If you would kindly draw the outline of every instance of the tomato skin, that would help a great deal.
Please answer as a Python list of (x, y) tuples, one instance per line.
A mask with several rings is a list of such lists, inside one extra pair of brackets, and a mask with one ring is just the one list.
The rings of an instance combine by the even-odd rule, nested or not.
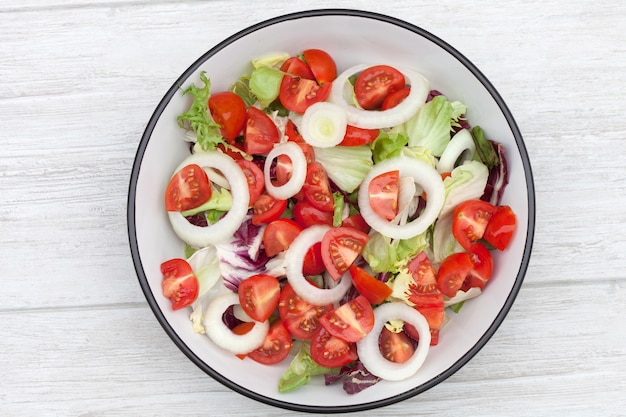
[(313, 162), (308, 165), (305, 182), (303, 187), (304, 197), (312, 206), (322, 211), (333, 212), (334, 203), (329, 181), (326, 171), (320, 162)]
[(461, 289), (465, 291), (473, 287), (483, 288), (491, 277), (493, 269), (493, 259), (491, 253), (485, 246), (480, 243), (476, 243), (471, 246), (469, 254), (473, 266), (466, 279), (465, 280)]
[(291, 141), (298, 143), (305, 143), (305, 142), (304, 138), (300, 135), (296, 126), (294, 122), (290, 119), (288, 119), (288, 120), (285, 127), (285, 134), (290, 142)]
[(399, 170), (389, 171), (379, 175), (372, 179), (368, 186), (368, 193), (372, 210), (381, 217), (389, 221), (393, 220), (396, 216), (398, 212), (399, 184)]
[(160, 270), (163, 275), (162, 288), (163, 295), (171, 300), (173, 310), (178, 310), (190, 305), (196, 300), (199, 290), (199, 284), (198, 280), (189, 264), (185, 259), (175, 258), (165, 262), (160, 265)]
[(410, 93), (410, 86), (407, 86), (392, 92), (385, 98), (381, 105), (381, 110), (387, 110), (396, 106), (402, 102)]
[(370, 303), (365, 296), (361, 295), (334, 309), (320, 318), (320, 323), (330, 334), (347, 342), (357, 342), (367, 335), (372, 329), (374, 325), (374, 313)]
[(320, 84), (331, 82), (337, 77), (337, 68), (334, 59), (325, 51), (318, 49), (306, 49), (303, 53), (304, 58), (309, 66), (316, 80)]
[(310, 340), (315, 332), (320, 328), (319, 318), (334, 308), (332, 304), (321, 306), (316, 306), (304, 300), (296, 294), (290, 284), (286, 284), (281, 291), (278, 305), (279, 315), (285, 326), (292, 336), (298, 339), (305, 340)]
[(251, 161), (243, 159), (239, 159), (234, 161), (239, 165), (243, 172), (247, 180), (250, 199), (249, 202), (249, 206), (253, 205), (262, 193), (264, 189), (264, 175), (258, 165)]
[(353, 284), (359, 293), (367, 299), (370, 303), (375, 305), (380, 304), (392, 294), (392, 290), (389, 286), (375, 278), (363, 269), (355, 265), (351, 265), (349, 269), (352, 278)]
[(468, 200), (459, 204), (455, 209), (453, 216), (452, 232), (455, 238), (466, 251), (470, 250), (472, 244), (482, 238), (489, 220), (496, 211), (496, 207), (485, 201), (477, 200)]
[(321, 242), (315, 242), (309, 249), (305, 255), (303, 263), (303, 275), (315, 275), (323, 273), (325, 269), (321, 253)]
[(227, 142), (232, 144), (242, 131), (246, 123), (247, 115), (246, 106), (242, 98), (230, 91), (226, 91), (210, 95), (208, 102), (209, 110), (215, 122), (221, 126), (220, 130), (224, 138)]
[(293, 241), (299, 234), (302, 230), (302, 228), (298, 223), (293, 220), (284, 218), (280, 218), (268, 223), (264, 231), (262, 239), (266, 254), (269, 256), (274, 256), (288, 248)]
[(346, 132), (342, 141), (339, 145), (342, 146), (358, 146), (371, 143), (378, 137), (380, 133), (380, 129), (365, 129), (350, 125), (347, 125)]
[(191, 164), (184, 167), (173, 175), (168, 184), (165, 193), (165, 206), (167, 211), (172, 212), (180, 212), (196, 208), (200, 206), (209, 200), (212, 194), (211, 184), (205, 171), (198, 164)]
[(505, 250), (508, 246), (515, 232), (517, 224), (516, 216), (509, 206), (498, 206), (495, 212), (490, 219), (486, 227), (483, 238), (490, 244), (501, 251)]
[[(435, 346), (438, 344), (440, 329), (443, 323), (445, 316), (443, 298), (440, 294), (441, 302), (428, 305), (422, 305), (419, 307), (415, 307), (426, 319), (429, 325), (431, 336), (431, 346)], [(419, 340), (419, 335), (416, 329), (411, 325), (405, 322), (405, 328), (407, 335), (408, 335), (415, 340)]]
[(358, 357), (355, 344), (347, 342), (330, 334), (324, 327), (320, 327), (314, 334), (311, 340), (310, 351), (312, 359), (321, 366), (331, 368), (343, 366), (357, 359)]
[(451, 298), (455, 296), (457, 292), (462, 286), (464, 282), (473, 268), (473, 263), (470, 255), (466, 252), (458, 252), (448, 256), (442, 261), (437, 274), (437, 281), (439, 290), (446, 296)]
[(269, 331), (262, 346), (247, 354), (247, 356), (251, 359), (261, 364), (270, 365), (276, 364), (284, 360), (288, 355), (293, 345), (291, 337), (288, 331), (280, 320), (271, 326)]
[(268, 319), (278, 304), (280, 295), (280, 284), (277, 278), (264, 274), (257, 274), (245, 279), (239, 284), (238, 291), (239, 300), (242, 308), (253, 320), (263, 322)]
[(278, 129), (270, 117), (261, 110), (252, 106), (248, 110), (248, 118), (246, 124), (244, 136), (244, 151), (251, 155), (267, 154), (273, 148), (275, 144), (279, 142), (279, 133)]
[(403, 363), (409, 360), (413, 355), (415, 350), (411, 341), (405, 332), (394, 333), (385, 327), (383, 327), (380, 338), (380, 349), (383, 356), (388, 360), (395, 363)]
[(275, 199), (267, 194), (263, 193), (255, 202), (253, 206), (253, 212), (252, 223), (257, 226), (259, 225), (268, 223), (279, 218), (285, 210), (287, 206), (287, 200), (283, 200)]
[(316, 79), (309, 65), (296, 56), (294, 56), (289, 58), (281, 65), (280, 70), (294, 76), (312, 80)]
[(385, 65), (377, 65), (366, 69), (359, 74), (355, 83), (355, 91), (356, 99), (359, 105), (366, 110), (372, 110), (380, 108), (385, 98), (391, 93), (404, 87), (405, 83), (404, 75), (395, 68)]
[(296, 113), (303, 114), (309, 106), (318, 102), (325, 101), (328, 97), (330, 93), (332, 84), (327, 82), (320, 86), (316, 81), (304, 78), (296, 77), (287, 74), (282, 78), (279, 95), (279, 99), (285, 108)]
[(314, 225), (327, 225), (332, 226), (333, 222), (333, 213), (319, 210), (306, 201), (299, 201), (294, 205), (292, 213), (294, 219), (303, 229)]
[(357, 214), (352, 215), (343, 220), (342, 226), (350, 227), (361, 231), (365, 233), (370, 233), (371, 228), (364, 219), (361, 214), (357, 213)]
[[(284, 154), (279, 154), (276, 160), (276, 185), (281, 185), (287, 183), (291, 177), (293, 169), (292, 165), (291, 160), (288, 156)], [(306, 143), (302, 142), (295, 142), (302, 150), (306, 161), (308, 165), (315, 161), (315, 155), (314, 150), (312, 146)], [(299, 198), (299, 193), (297, 193), (295, 198)]]
[(366, 244), (369, 240), (369, 235), (358, 230), (348, 227), (342, 226), (337, 228), (333, 228), (326, 232), (322, 240), (321, 247), (322, 256), (326, 269), (331, 277), (336, 281), (345, 273), (361, 253)]

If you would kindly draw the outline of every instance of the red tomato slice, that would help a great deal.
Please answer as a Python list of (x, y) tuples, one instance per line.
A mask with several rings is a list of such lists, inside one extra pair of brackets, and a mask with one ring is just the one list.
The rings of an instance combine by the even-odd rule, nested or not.
[(495, 212), (490, 219), (485, 229), (483, 237), (489, 244), (502, 251), (507, 248), (511, 240), (516, 229), (516, 216), (509, 206), (498, 206)]
[(366, 69), (360, 73), (356, 80), (354, 88), (357, 102), (363, 108), (367, 110), (372, 110), (380, 108), (385, 98), (391, 93), (404, 87), (405, 83), (404, 75), (395, 68), (385, 65), (378, 65)]
[(281, 83), (279, 97), (280, 101), (286, 109), (298, 113), (303, 114), (309, 106), (317, 102), (325, 101), (328, 97), (331, 89), (332, 83), (326, 83), (320, 86), (316, 81), (298, 77), (294, 77), (290, 75), (284, 75)]
[(370, 233), (371, 228), (363, 218), (362, 215), (357, 213), (357, 214), (352, 215), (343, 220), (342, 226), (351, 227), (355, 229), (359, 230), (365, 233)]
[(289, 141), (291, 141), (299, 143), (305, 143), (305, 142), (304, 138), (300, 135), (296, 126), (294, 122), (290, 119), (288, 119), (288, 120), (285, 127), (285, 134), (287, 137)]
[(309, 249), (305, 255), (303, 262), (303, 275), (317, 275), (323, 273), (325, 270), (325, 265), (324, 265), (321, 253), (321, 242), (315, 242)]
[(381, 110), (386, 110), (394, 107), (401, 103), (410, 93), (410, 86), (407, 86), (392, 92), (385, 98), (381, 105)]
[(496, 207), (485, 201), (477, 200), (468, 200), (459, 204), (456, 208), (454, 212), (452, 230), (453, 235), (459, 243), (465, 250), (469, 251), (472, 244), (483, 237), (487, 225), (490, 219), (496, 210)]
[(351, 125), (347, 125), (346, 132), (342, 141), (339, 145), (342, 146), (358, 146), (371, 143), (378, 137), (380, 133), (380, 129), (365, 129), (356, 127)]
[(399, 170), (385, 172), (377, 176), (371, 180), (368, 186), (368, 192), (372, 209), (375, 213), (389, 221), (393, 220), (396, 216), (398, 211), (399, 185)]
[(327, 225), (332, 226), (333, 222), (333, 213), (319, 210), (306, 201), (299, 201), (293, 206), (292, 214), (295, 221), (304, 228), (314, 225)]
[(291, 337), (288, 331), (280, 320), (271, 326), (262, 346), (247, 354), (247, 356), (253, 360), (261, 364), (270, 365), (278, 363), (284, 360), (288, 355), (293, 345)]
[(439, 290), (445, 295), (451, 298), (455, 296), (457, 292), (462, 286), (464, 282), (473, 268), (473, 263), (470, 255), (466, 252), (458, 252), (448, 256), (442, 261), (437, 274), (437, 281)]
[(242, 98), (230, 91), (226, 91), (211, 95), (208, 101), (209, 110), (215, 122), (221, 126), (220, 130), (224, 138), (227, 142), (232, 144), (242, 131), (246, 123), (247, 113), (245, 104)]
[(238, 295), (241, 306), (245, 313), (249, 315), (253, 320), (261, 322), (267, 320), (278, 305), (280, 294), (280, 284), (276, 277), (264, 274), (256, 274), (242, 281), (238, 288)]
[(321, 243), (321, 248), (322, 256), (326, 269), (333, 280), (337, 281), (349, 268), (361, 253), (369, 239), (369, 235), (358, 230), (352, 228), (341, 226), (343, 227), (333, 228), (326, 232)]
[[(443, 323), (445, 316), (443, 298), (440, 294), (441, 301), (440, 304), (423, 305), (415, 308), (425, 317), (429, 325), (431, 336), (431, 341), (430, 345), (434, 346), (438, 344), (440, 329)], [(416, 329), (411, 325), (405, 322), (405, 330), (408, 335), (415, 340), (419, 340), (419, 335)]]
[(343, 366), (357, 359), (358, 357), (355, 344), (347, 342), (330, 334), (324, 327), (320, 327), (315, 333), (312, 338), (310, 347), (311, 359), (321, 366), (331, 368)]
[(493, 270), (493, 259), (491, 254), (483, 244), (476, 243), (471, 246), (469, 254), (472, 264), (472, 268), (468, 276), (465, 280), (461, 289), (465, 291), (473, 287), (483, 288), (491, 277)]
[(263, 191), (264, 187), (264, 175), (262, 171), (258, 165), (254, 162), (242, 159), (239, 159), (235, 161), (241, 168), (246, 178), (248, 185), (250, 199), (248, 204), (251, 206), (255, 203)]
[(167, 211), (174, 212), (180, 212), (197, 208), (209, 200), (212, 194), (211, 184), (205, 171), (198, 164), (191, 164), (184, 167), (173, 175), (166, 189), (165, 196), (165, 206)]
[(252, 106), (248, 110), (248, 118), (246, 124), (244, 139), (244, 151), (251, 155), (266, 154), (271, 151), (275, 144), (279, 142), (279, 132), (276, 126), (269, 116), (259, 109)]
[(384, 283), (380, 281), (361, 268), (355, 265), (351, 265), (349, 269), (352, 278), (353, 284), (359, 293), (366, 298), (370, 303), (375, 305), (380, 304), (391, 295), (392, 289)]
[(280, 70), (289, 74), (299, 77), (311, 80), (315, 80), (314, 74), (308, 64), (303, 61), (299, 58), (294, 56), (288, 59), (281, 65)]
[(171, 300), (173, 310), (177, 310), (189, 306), (196, 300), (199, 290), (199, 283), (188, 262), (183, 259), (175, 258), (161, 264), (160, 268), (163, 275), (162, 288), (163, 295)]
[(357, 342), (367, 335), (372, 330), (374, 323), (374, 313), (370, 303), (366, 297), (361, 295), (334, 309), (320, 318), (320, 323), (330, 334), (347, 342)]
[(264, 230), (262, 239), (266, 254), (269, 256), (274, 256), (288, 248), (293, 241), (299, 234), (302, 230), (302, 228), (298, 223), (293, 220), (284, 218), (280, 218), (269, 223)]
[(287, 206), (287, 200), (281, 200), (275, 199), (267, 194), (263, 193), (255, 202), (253, 206), (253, 212), (252, 223), (255, 225), (259, 225), (268, 223), (279, 218), (285, 210)]
[[(285, 184), (290, 180), (293, 169), (291, 159), (286, 154), (282, 154), (277, 156), (276, 163), (276, 186)], [(306, 143), (296, 142), (303, 152), (308, 165), (315, 160), (314, 150), (312, 146)]]
[(312, 206), (322, 211), (333, 212), (334, 207), (334, 203), (329, 181), (326, 171), (320, 162), (313, 162), (308, 165), (305, 182), (303, 187), (304, 197)]
[(388, 360), (395, 363), (403, 363), (409, 360), (413, 356), (415, 349), (410, 339), (404, 331), (397, 333), (392, 332), (385, 327), (383, 327), (380, 338), (380, 350), (383, 356)]
[(278, 305), (279, 314), (285, 326), (294, 337), (303, 340), (310, 340), (317, 329), (321, 327), (318, 319), (333, 309), (333, 305), (317, 306), (309, 303), (298, 296), (288, 283), (282, 289)]
[(328, 82), (332, 82), (337, 76), (337, 68), (334, 59), (326, 52), (319, 49), (308, 49), (303, 52), (303, 56), (310, 68), (318, 83), (321, 84)]
[[(243, 322), (238, 324), (231, 330), (234, 334), (238, 335), (242, 335), (246, 334), (250, 331), (251, 331), (255, 324), (254, 322)], [(242, 360), (248, 355), (245, 354), (236, 354), (237, 357)]]

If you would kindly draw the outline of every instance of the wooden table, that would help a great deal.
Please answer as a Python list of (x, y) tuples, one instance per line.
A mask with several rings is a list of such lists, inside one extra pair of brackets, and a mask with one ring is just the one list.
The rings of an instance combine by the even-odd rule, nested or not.
[(362, 415), (551, 416), (626, 416), (626, 161), (626, 8), (622, 2), (603, 0), (478, 2), (442, 1), (316, 1), (275, 0), (271, 2), (224, 1), (70, 0), (61, 3), (41, 0), (1, 1), (0, 6), (0, 271), (1, 283), (0, 312), (0, 416), (180, 416), (184, 415), (289, 416), (295, 413), (258, 403), (229, 390), (200, 371), (172, 343), (153, 316), (140, 289), (130, 256), (126, 225), (126, 200), (131, 167), (139, 139), (155, 106), (177, 76), (208, 48), (244, 27), (278, 15), (314, 7), (361, 8), (405, 19), (443, 38), (472, 60), (490, 79), (507, 102), (522, 130), (533, 166), (537, 200), (536, 234), (532, 259), (522, 290), (506, 320), (486, 347), (460, 371), (440, 385), (408, 401), (369, 412)]

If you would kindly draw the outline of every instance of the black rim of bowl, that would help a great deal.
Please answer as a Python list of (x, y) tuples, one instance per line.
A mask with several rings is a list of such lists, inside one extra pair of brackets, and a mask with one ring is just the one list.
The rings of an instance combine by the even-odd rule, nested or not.
[[(127, 222), (131, 255), (140, 284), (148, 303), (160, 324), (171, 339), (190, 360), (206, 373), (225, 386), (245, 396), (266, 404), (289, 410), (319, 413), (333, 413), (363, 411), (396, 403), (412, 397), (433, 387), (454, 374), (479, 352), (500, 326), (513, 304), (522, 284), (530, 259), (534, 235), (535, 217), (535, 198), (533, 177), (527, 151), (517, 124), (505, 103), (494, 87), (482, 73), (463, 55), (443, 40), (414, 25), (396, 18), (373, 12), (348, 9), (319, 9), (286, 14), (253, 25), (229, 37), (212, 48), (193, 63), (175, 82), (159, 103), (147, 125), (138, 147), (132, 169), (127, 204)], [(290, 20), (329, 15), (368, 18), (389, 23), (408, 30), (429, 40), (448, 52), (470, 70), (489, 92), (503, 113), (515, 138), (523, 163), (527, 188), (528, 208), (527, 236), (522, 261), (513, 287), (503, 307), (492, 324), (471, 349), (448, 369), (434, 378), (401, 394), (377, 401), (345, 406), (319, 406), (303, 405), (279, 400), (255, 393), (233, 382), (204, 363), (181, 339), (168, 323), (156, 302), (147, 280), (139, 254), (135, 225), (135, 203), (137, 180), (143, 156), (157, 121), (170, 100), (189, 76), (214, 54), (237, 40), (265, 27)]]

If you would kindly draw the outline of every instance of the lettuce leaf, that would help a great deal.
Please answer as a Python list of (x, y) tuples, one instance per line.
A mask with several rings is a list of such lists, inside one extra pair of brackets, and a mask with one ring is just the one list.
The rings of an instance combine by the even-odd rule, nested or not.
[(428, 231), (422, 234), (409, 239), (397, 239), (393, 241), (389, 238), (377, 232), (372, 234), (362, 253), (362, 255), (369, 265), (373, 272), (378, 273), (387, 272), (396, 273), (403, 269), (414, 256), (429, 247)]
[(212, 192), (210, 199), (199, 207), (182, 212), (181, 214), (185, 217), (191, 216), (199, 213), (211, 210), (215, 210), (223, 213), (229, 211), (232, 206), (232, 202), (233, 202), (231, 193), (227, 189), (223, 188), (220, 189), (213, 187)]
[(253, 70), (249, 80), (249, 84), (250, 92), (256, 96), (262, 108), (266, 108), (278, 97), (281, 83), (284, 74), (280, 70), (266, 66), (261, 66)]
[(279, 381), (278, 388), (279, 392), (288, 392), (308, 383), (312, 376), (319, 375), (336, 373), (339, 369), (323, 367), (314, 362), (310, 355), (310, 343), (304, 342), (296, 355), (285, 372), (284, 372)]
[(368, 145), (363, 145), (359, 146), (336, 146), (329, 148), (315, 148), (315, 152), (316, 160), (322, 164), (331, 180), (342, 190), (348, 193), (352, 193), (361, 183), (373, 166), (372, 157), (372, 151)]
[(455, 207), (463, 201), (471, 199), (478, 199), (483, 195), (487, 182), (489, 174), (488, 168), (482, 163), (478, 161), (469, 161), (459, 166), (451, 171), (451, 175), (444, 180), (444, 185), (446, 196), (440, 217)]

